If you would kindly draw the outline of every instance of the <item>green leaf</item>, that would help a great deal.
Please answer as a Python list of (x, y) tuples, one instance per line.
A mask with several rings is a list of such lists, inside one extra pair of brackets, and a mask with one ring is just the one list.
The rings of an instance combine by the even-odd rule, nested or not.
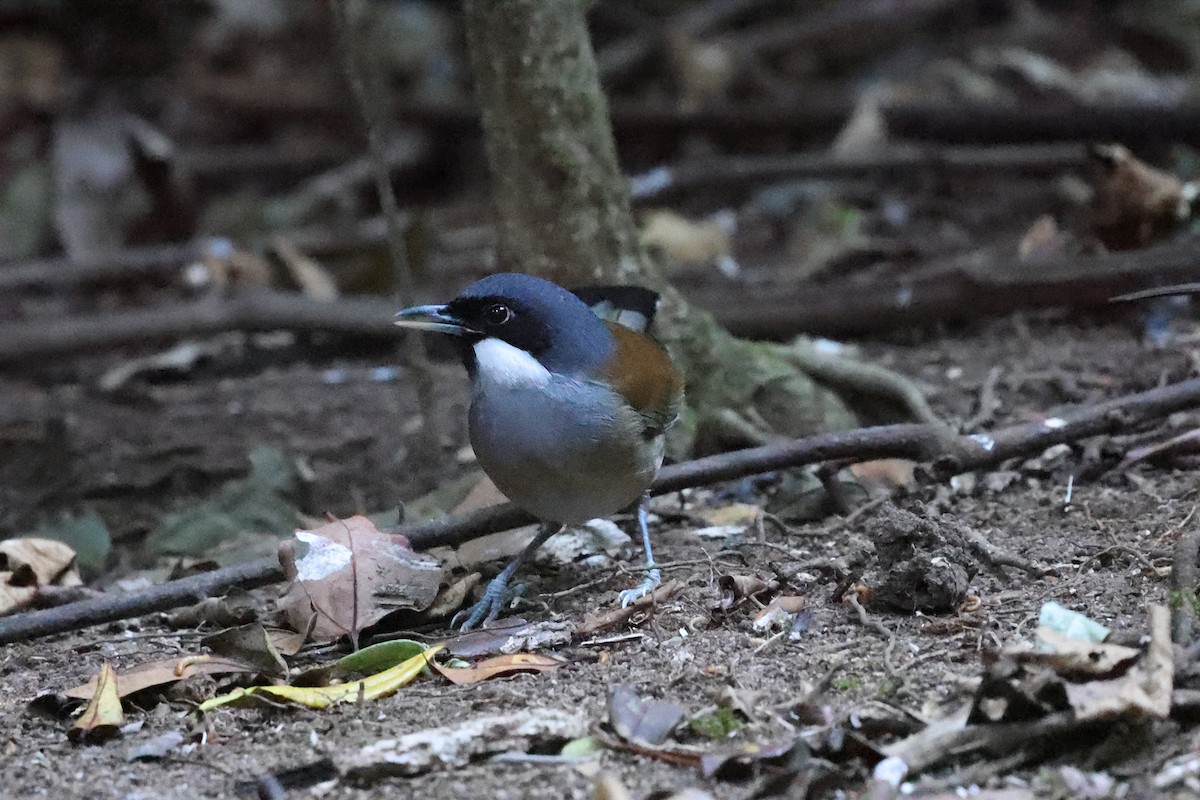
[(67, 520), (38, 530), (33, 536), (58, 541), (70, 546), (76, 552), (76, 561), (82, 571), (93, 574), (100, 572), (105, 566), (112, 546), (110, 533), (102, 519), (94, 512), (89, 512), (84, 516)]
[(337, 677), (356, 677), (369, 675), (388, 669), (427, 650), (427, 644), (405, 638), (373, 644), (341, 658), (332, 667), (333, 675)]
[(257, 446), (250, 452), (251, 471), (245, 479), (231, 482), (222, 487), (214, 497), (197, 505), (164, 516), (160, 525), (147, 540), (148, 550), (158, 554), (198, 555), (208, 553), (220, 542), (242, 533), (264, 533), (282, 537), (291, 534), (299, 519), (292, 501), (296, 479), (294, 467), (281, 451), (273, 447)]

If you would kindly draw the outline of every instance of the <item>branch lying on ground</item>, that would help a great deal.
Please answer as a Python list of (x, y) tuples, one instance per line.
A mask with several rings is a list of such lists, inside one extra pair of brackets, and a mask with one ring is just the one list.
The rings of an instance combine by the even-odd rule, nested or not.
[(285, 575), (276, 559), (263, 559), (167, 582), (140, 592), (117, 596), (107, 595), (48, 609), (18, 614), (0, 620), (0, 645), (78, 629), (85, 627), (167, 610), (223, 594), (234, 588), (251, 589), (279, 582)]
[(1110, 307), (1110, 300), (1116, 295), (1154, 283), (1189, 281), (1200, 277), (1200, 262), (1195, 258), (1200, 239), (1190, 233), (1166, 243), (1145, 249), (1067, 258), (1055, 263), (1025, 264), (1014, 258), (991, 260), (980, 265), (957, 259), (937, 269), (926, 269), (919, 275), (890, 282), (874, 280), (867, 286), (848, 281), (837, 286), (799, 285), (789, 289), (741, 293), (736, 302), (730, 302), (730, 290), (688, 292), (688, 299), (704, 307), (714, 308), (720, 322), (739, 335), (777, 337), (803, 332), (837, 336), (890, 332), (899, 328), (947, 322), (971, 322), (1017, 310), (1048, 307), (1089, 308)]
[(128, 345), (214, 334), (233, 330), (252, 331), (288, 330), (333, 332), (343, 334), (398, 338), (403, 332), (390, 323), (396, 304), (380, 298), (360, 297), (321, 301), (299, 294), (260, 289), (248, 289), (226, 296), (212, 296), (182, 304), (104, 315), (55, 318), (52, 323), (42, 319), (0, 324), (0, 363), (33, 360), (81, 353)]
[[(1007, 143), (1067, 141), (1120, 141), (1131, 147), (1148, 142), (1194, 138), (1200, 127), (1200, 104), (1184, 103), (1172, 105), (1139, 103), (1083, 104), (1051, 98), (1013, 106), (964, 102), (886, 102), (879, 108), (889, 132), (894, 138), (957, 143)], [(697, 108), (682, 108), (659, 102), (615, 99), (611, 104), (612, 122), (617, 134), (692, 136), (704, 133), (728, 133), (743, 139), (757, 135), (827, 138), (841, 130), (858, 105), (858, 91), (840, 96), (815, 95), (793, 104), (762, 100), (716, 103)], [(282, 119), (345, 126), (353, 123), (351, 107), (340, 98), (281, 92), (278, 80), (268, 77), (254, 79), (211, 73), (191, 76), (185, 94), (198, 105), (218, 108), (231, 119), (280, 124)], [(446, 101), (397, 103), (393, 114), (406, 124), (436, 128), (442, 137), (480, 131), (478, 104), (467, 98)]]
[[(1044, 421), (1010, 426), (986, 434), (956, 435), (937, 424), (903, 424), (832, 433), (712, 456), (664, 467), (651, 490), (658, 494), (735, 479), (748, 475), (838, 459), (870, 460), (888, 457), (903, 457), (929, 464), (932, 476), (937, 479), (995, 466), (1011, 458), (1035, 455), (1052, 445), (1127, 430), (1187, 408), (1200, 407), (1200, 378), (1061, 413)], [(254, 587), (276, 582), (283, 576), (275, 559), (267, 559), (156, 586), (140, 594), (122, 598), (102, 598), (0, 619), (0, 645), (161, 610), (190, 602), (203, 585), (221, 592), (234, 586)], [(463, 515), (401, 527), (401, 531), (417, 549), (458, 544), (482, 535), (531, 523), (534, 519), (508, 502)]]
[(1087, 162), (1086, 147), (1080, 143), (998, 146), (951, 146), (905, 143), (891, 145), (881, 152), (871, 155), (844, 157), (831, 154), (826, 150), (799, 153), (718, 157), (712, 156), (657, 168), (633, 179), (632, 199), (635, 203), (660, 202), (667, 198), (697, 190), (727, 189), (806, 178), (843, 179), (898, 172), (903, 173), (925, 171), (936, 174), (975, 175), (1000, 172), (1014, 174), (1050, 175), (1083, 167)]

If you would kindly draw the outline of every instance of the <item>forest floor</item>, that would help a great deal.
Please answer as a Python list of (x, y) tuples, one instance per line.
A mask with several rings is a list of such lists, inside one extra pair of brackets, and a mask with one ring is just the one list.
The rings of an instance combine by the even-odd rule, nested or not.
[[(561, 653), (569, 665), (550, 674), (521, 675), (460, 688), (422, 681), (384, 700), (326, 710), (220, 710), (208, 715), (205, 746), (161, 763), (126, 762), (128, 747), (179, 727), (186, 710), (165, 704), (138, 716), (145, 724), (118, 745), (82, 747), (67, 742), (62, 721), (31, 714), (25, 706), (34, 696), (84, 682), (108, 659), (119, 669), (157, 658), (195, 654), (197, 634), (171, 630), (152, 617), (5, 647), (0, 662), (0, 730), (4, 730), (5, 780), (13, 796), (144, 798), (225, 797), (254, 777), (318, 762), (328, 754), (431, 726), (487, 714), (542, 708), (582, 711), (593, 725), (604, 721), (607, 692), (617, 684), (631, 684), (644, 696), (675, 701), (692, 713), (712, 708), (732, 687), (754, 717), (740, 737), (758, 729), (782, 732), (778, 718), (832, 669), (834, 678), (822, 701), (837, 719), (881, 703), (923, 716), (969, 696), (981, 670), (981, 652), (1032, 637), (1041, 604), (1053, 599), (1135, 640), (1146, 631), (1148, 605), (1167, 602), (1167, 580), (1150, 567), (1164, 563), (1199, 498), (1193, 473), (1145, 465), (1073, 483), (1068, 504), (1066, 480), (1086, 458), (1077, 448), (1062, 463), (1040, 473), (1018, 466), (1019, 478), (1000, 490), (920, 487), (895, 500), (897, 506), (931, 518), (943, 514), (1051, 570), (1041, 579), (1010, 569), (1004, 578), (982, 570), (970, 581), (977, 608), (942, 614), (870, 613), (894, 639), (885, 665), (886, 638), (859, 622), (837, 595), (832, 579), (811, 574), (795, 585), (812, 617), (802, 635), (771, 640), (753, 629), (749, 610), (716, 615), (721, 574), (773, 576), (770, 564), (861, 558), (874, 517), (868, 513), (830, 532), (827, 521), (798, 526), (787, 536), (772, 527), (717, 542), (693, 536), (694, 525), (663, 522), (656, 526), (657, 555), (684, 589), (623, 640), (574, 647)], [(105, 432), (86, 444), (85, 458), (120, 484), (141, 484), (131, 472), (145, 467), (167, 435), (214, 475), (250, 439), (277, 441), (338, 473), (331, 485), (357, 488), (342, 498), (318, 498), (346, 513), (355, 501), (377, 503), (421, 486), (394, 455), (404, 442), (397, 423), (411, 413), (395, 384), (361, 381), (329, 386), (322, 365), (296, 365), (238, 378), (197, 379), (152, 389), (156, 403), (113, 403), (84, 392), (60, 392), (66, 412)], [(1129, 322), (1039, 314), (898, 343), (869, 343), (865, 353), (922, 381), (937, 412), (958, 420), (973, 415), (990, 368), (997, 366), (995, 425), (1026, 421), (1054, 408), (1093, 402), (1180, 379), (1193, 369), (1181, 348), (1149, 348)], [(378, 796), (579, 798), (591, 796), (593, 777), (573, 765), (495, 762), (357, 788), (346, 784), (323, 788), (324, 797)], [(985, 762), (926, 779), (928, 787), (1027, 780), (1057, 764), (1089, 769), (1094, 756), (1114, 779), (1141, 784), (1166, 756), (1195, 748), (1195, 732), (1168, 721), (1155, 727), (1152, 746), (1126, 747), (1130, 730), (1115, 726), (1112, 741), (1025, 768)], [(531, 571), (525, 618), (574, 620), (615, 602), (616, 592), (633, 581), (634, 553), (627, 574), (566, 567)], [(717, 798), (745, 797), (746, 783), (702, 779), (694, 767), (673, 766), (648, 757), (606, 750), (599, 760), (638, 793), (701, 785)], [(136, 528), (139, 515), (162, 505), (180, 482), (162, 477), (128, 497), (106, 500), (129, 513), (124, 527)], [(447, 377), (447, 420), (460, 420), (462, 379)], [(719, 505), (730, 494), (715, 491), (690, 499)], [(374, 364), (338, 362), (336, 366), (361, 376)], [(266, 616), (274, 591), (256, 591)], [(231, 419), (231, 403), (245, 406)]]

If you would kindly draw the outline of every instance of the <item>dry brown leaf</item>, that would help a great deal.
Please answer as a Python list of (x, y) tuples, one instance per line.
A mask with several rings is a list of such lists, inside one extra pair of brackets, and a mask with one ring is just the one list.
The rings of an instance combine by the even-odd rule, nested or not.
[(493, 657), (469, 667), (449, 667), (430, 662), (434, 669), (456, 685), (467, 685), (494, 678), (526, 672), (543, 672), (555, 670), (565, 665), (566, 661), (546, 654), (530, 653), (516, 653)]
[(0, 569), (14, 574), (9, 582), (15, 585), (44, 585), (77, 586), (83, 583), (75, 569), (76, 555), (72, 548), (61, 542), (48, 539), (27, 537), (0, 541)]
[(244, 663), (263, 675), (284, 679), (288, 673), (288, 666), (275, 646), (267, 629), (260, 623), (249, 624), (227, 629), (203, 638), (200, 643), (220, 656)]
[(914, 474), (916, 462), (908, 459), (896, 458), (886, 458), (852, 464), (849, 468), (851, 472), (868, 491), (874, 497), (878, 491), (885, 491), (889, 493), (894, 489), (912, 486), (915, 482)]
[(1095, 192), (1091, 212), (1092, 229), (1107, 248), (1116, 250), (1140, 248), (1160, 239), (1180, 226), (1190, 215), (1189, 192), (1177, 177), (1140, 161), (1126, 148), (1118, 144), (1093, 145), (1090, 153), (1099, 173), (1095, 180)]
[(724, 98), (737, 72), (736, 50), (726, 42), (699, 40), (684, 31), (669, 30), (666, 38), (671, 67), (679, 88), (679, 105), (686, 109), (696, 108)]
[(769, 583), (756, 576), (750, 575), (736, 575), (728, 574), (718, 577), (718, 583), (721, 593), (719, 605), (722, 610), (729, 610), (743, 600), (760, 594), (770, 589)]
[(784, 595), (775, 598), (765, 607), (756, 614), (752, 622), (752, 626), (756, 631), (761, 632), (790, 625), (793, 617), (805, 609), (806, 603), (804, 596)]
[(404, 537), (384, 534), (366, 517), (356, 516), (343, 520), (337, 520), (313, 530), (296, 532), (294, 538), (280, 544), (279, 557), (285, 574), (292, 583), (280, 604), (288, 623), (299, 632), (312, 626), (311, 637), (317, 640), (329, 640), (345, 635), (354, 635), (397, 610), (424, 610), (433, 604), (443, 580), (443, 568), (435, 558), (412, 551)]
[[(252, 667), (233, 659), (209, 655), (200, 655), (159, 660), (145, 663), (123, 671), (118, 675), (119, 697), (126, 697), (149, 688), (165, 685), (199, 675), (218, 675), (255, 671)], [(94, 677), (89, 682), (66, 690), (63, 694), (74, 699), (90, 699), (96, 692), (98, 678)]]
[(863, 158), (879, 154), (887, 148), (889, 141), (889, 133), (887, 123), (880, 107), (880, 94), (869, 90), (857, 103), (851, 115), (830, 145), (830, 152), (835, 156), (841, 158)]
[(27, 607), (31, 603), (38, 593), (38, 588), (34, 586), (14, 586), (10, 584), (9, 579), (13, 574), (9, 572), (0, 573), (0, 616), (16, 612)]
[(1037, 638), (1050, 648), (1050, 652), (1036, 650), (1010, 654), (1019, 662), (1029, 662), (1046, 663), (1063, 676), (1108, 676), (1142, 655), (1139, 649), (1112, 644), (1082, 640), (1066, 636), (1050, 628), (1040, 626), (1037, 630)]
[(437, 619), (447, 616), (461, 608), (469, 594), (479, 582), (482, 576), (480, 572), (472, 572), (457, 579), (448, 586), (441, 590), (431, 606), (425, 612), (424, 619)]
[(1021, 262), (1027, 264), (1044, 264), (1060, 260), (1068, 255), (1069, 238), (1060, 228), (1052, 215), (1046, 214), (1037, 218), (1023, 236), (1018, 245), (1018, 257)]
[(303, 293), (314, 299), (324, 301), (336, 299), (339, 293), (336, 283), (327, 270), (317, 262), (304, 254), (294, 245), (281, 235), (273, 238), (275, 252)]
[(54, 540), (31, 537), (25, 537), (0, 541), (0, 616), (22, 610), (34, 601), (42, 587), (77, 587), (83, 585), (77, 568), (75, 551), (66, 544)]
[(619, 684), (610, 693), (608, 701), (609, 720), (614, 731), (624, 740), (654, 746), (662, 745), (684, 717), (685, 709), (680, 705), (665, 701), (643, 699), (631, 685)]
[(720, 220), (693, 221), (673, 211), (657, 210), (646, 214), (642, 228), (642, 239), (647, 247), (660, 250), (670, 262), (687, 266), (702, 266), (717, 263), (732, 257), (732, 245), (730, 231)]
[(1081, 722), (1100, 719), (1121, 718), (1134, 720), (1143, 718), (1166, 719), (1170, 713), (1174, 671), (1174, 652), (1170, 632), (1170, 612), (1164, 605), (1151, 605), (1150, 610), (1150, 644), (1142, 659), (1119, 678), (1081, 683), (1066, 683), (1068, 700), (1077, 720)]
[(110, 663), (106, 659), (95, 679), (95, 690), (85, 710), (68, 731), (68, 737), (73, 743), (98, 743), (112, 738), (118, 735), (125, 719), (121, 704), (117, 677)]

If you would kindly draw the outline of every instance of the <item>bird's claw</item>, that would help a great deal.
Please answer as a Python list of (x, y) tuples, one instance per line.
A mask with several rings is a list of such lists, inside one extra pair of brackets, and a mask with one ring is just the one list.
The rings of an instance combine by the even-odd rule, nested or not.
[[(507, 580), (502, 580), (499, 576), (490, 582), (481, 599), (469, 609), (464, 609), (460, 611), (452, 618), (450, 626), (462, 632), (467, 632), (482, 624), (493, 622), (499, 615), (511, 595)], [(466, 615), (465, 621), (458, 623)]]
[(645, 596), (653, 592), (661, 583), (661, 572), (656, 568), (651, 568), (645, 572), (645, 577), (641, 584), (637, 587), (621, 591), (619, 594), (619, 600), (622, 608), (626, 607)]

